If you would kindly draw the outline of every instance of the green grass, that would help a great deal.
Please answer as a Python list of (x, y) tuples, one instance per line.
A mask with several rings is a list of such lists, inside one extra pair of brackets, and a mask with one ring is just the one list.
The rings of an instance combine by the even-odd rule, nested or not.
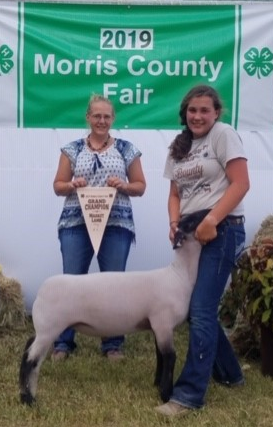
[[(249, 367), (246, 371), (246, 386), (232, 389), (223, 387), (212, 382), (208, 389), (206, 406), (202, 410), (191, 411), (187, 417), (166, 418), (155, 412), (153, 408), (161, 403), (157, 391), (153, 385), (155, 365), (153, 336), (149, 333), (142, 333), (128, 336), (126, 340), (126, 358), (121, 361), (111, 362), (101, 356), (99, 348), (100, 340), (77, 334), (78, 351), (66, 361), (53, 363), (48, 357), (42, 366), (39, 379), (36, 405), (32, 409), (19, 403), (18, 371), (23, 350), (27, 338), (33, 330), (30, 323), (26, 330), (9, 332), (0, 331), (0, 427), (168, 427), (269, 427), (273, 425), (273, 412), (272, 408), (273, 387), (272, 378), (262, 376), (259, 362), (241, 360), (242, 364), (248, 363)], [(175, 333), (177, 356), (175, 378), (179, 374), (185, 355), (187, 344), (187, 327), (181, 327)]]

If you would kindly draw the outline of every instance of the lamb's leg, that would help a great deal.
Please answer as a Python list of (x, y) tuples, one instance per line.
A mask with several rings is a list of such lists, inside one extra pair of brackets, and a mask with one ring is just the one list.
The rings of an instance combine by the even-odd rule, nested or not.
[[(165, 402), (167, 402), (172, 394), (173, 386), (173, 378), (174, 370), (176, 359), (176, 355), (173, 344), (173, 331), (166, 331), (165, 335), (162, 331), (157, 334), (155, 332), (156, 348), (156, 353), (157, 363), (155, 377), (155, 384), (159, 387), (161, 399)], [(166, 335), (166, 337), (163, 336)]]
[(33, 343), (36, 337), (31, 337), (27, 342), (24, 351), (21, 362), (19, 376), (20, 393), (20, 397), (21, 403), (25, 403), (31, 406), (35, 399), (30, 390), (30, 384), (32, 375), (32, 371), (36, 368), (37, 364), (37, 360), (28, 361), (29, 355), (29, 348)]
[(155, 340), (156, 359), (156, 367), (154, 383), (155, 386), (160, 387), (162, 375), (163, 373), (163, 357), (158, 347), (156, 339)]
[(21, 403), (26, 404), (30, 406), (35, 402), (35, 397), (37, 386), (38, 377), (41, 364), (46, 356), (49, 346), (50, 345), (37, 345), (36, 338), (32, 337), (27, 341), (21, 362), (19, 374), (20, 396)]
[(163, 402), (167, 402), (169, 399), (172, 393), (173, 387), (173, 378), (174, 370), (176, 359), (176, 354), (174, 350), (172, 350), (162, 355), (163, 359), (163, 369), (161, 381), (160, 386), (160, 395)]

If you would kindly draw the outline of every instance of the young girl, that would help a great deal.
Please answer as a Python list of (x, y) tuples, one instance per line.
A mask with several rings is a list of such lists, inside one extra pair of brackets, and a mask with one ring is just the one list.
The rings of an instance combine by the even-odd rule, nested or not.
[(189, 346), (186, 361), (181, 373), (174, 386), (172, 395), (169, 402), (156, 408), (157, 412), (169, 416), (189, 413), (190, 409), (201, 408), (204, 404), (204, 400), (211, 376), (219, 383), (229, 386), (244, 384), (243, 374), (230, 344), (218, 321), (218, 306), (230, 273), (244, 246), (245, 239), (243, 198), (249, 189), (249, 181), (246, 158), (240, 137), (230, 125), (218, 121), (221, 115), (222, 107), (218, 94), (212, 87), (202, 85), (193, 88), (182, 101), (180, 110), (181, 124), (186, 127), (175, 139), (171, 145), (166, 163), (164, 176), (170, 180), (170, 191), (168, 201), (168, 208), (170, 223), (170, 240), (173, 241), (176, 227), (181, 216), (203, 209), (210, 209), (209, 213), (198, 226), (195, 232), (195, 237), (202, 245), (197, 278), (190, 304), (189, 319)]

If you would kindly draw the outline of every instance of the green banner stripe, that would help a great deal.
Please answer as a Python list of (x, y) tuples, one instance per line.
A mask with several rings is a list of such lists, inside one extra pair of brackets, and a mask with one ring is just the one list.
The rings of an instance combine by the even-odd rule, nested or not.
[(17, 64), (17, 125), (18, 127), (22, 127), (23, 123), (22, 122), (21, 111), (23, 114), (23, 106), (22, 101), (23, 103), (22, 94), (22, 70), (21, 70), (23, 62), (23, 54), (22, 47), (23, 39), (22, 41), (23, 33), (23, 22), (24, 4), (19, 2), (18, 7), (18, 38), (17, 51), (18, 51), (17, 55), (18, 59)]
[(172, 129), (181, 127), (177, 113), (182, 97), (195, 84), (210, 84), (218, 89), (225, 104), (225, 112), (224, 120), (231, 123), (233, 114), (233, 89), (235, 85), (233, 67), (235, 63), (235, 6), (121, 6), (65, 4), (25, 3), (24, 14), (23, 100), (24, 104), (23, 127), (38, 127), (79, 128), (85, 127), (85, 111), (90, 93), (101, 93), (110, 98), (115, 106), (117, 116), (114, 126), (118, 128), (153, 129)]
[(232, 125), (236, 128), (238, 127), (239, 111), (239, 104), (240, 82), (240, 64), (241, 66), (240, 58), (241, 52), (242, 30), (242, 9), (240, 5), (235, 8), (235, 56), (234, 60), (235, 80), (234, 84), (235, 86), (235, 93), (233, 97), (234, 104), (233, 106), (233, 110)]

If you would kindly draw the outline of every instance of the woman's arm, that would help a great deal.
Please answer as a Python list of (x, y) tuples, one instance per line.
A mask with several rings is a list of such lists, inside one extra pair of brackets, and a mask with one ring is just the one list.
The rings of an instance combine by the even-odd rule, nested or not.
[(73, 175), (71, 167), (71, 163), (69, 159), (65, 154), (61, 153), (58, 167), (56, 175), (54, 180), (53, 187), (56, 195), (61, 196), (67, 196), (73, 193), (76, 188), (86, 186), (87, 184), (85, 179), (81, 177), (73, 180)]
[(108, 185), (115, 188), (119, 191), (130, 196), (141, 196), (144, 194), (146, 187), (146, 181), (143, 172), (141, 162), (139, 156), (133, 160), (129, 167), (128, 174), (128, 182), (126, 182), (117, 177), (110, 177), (107, 181)]

